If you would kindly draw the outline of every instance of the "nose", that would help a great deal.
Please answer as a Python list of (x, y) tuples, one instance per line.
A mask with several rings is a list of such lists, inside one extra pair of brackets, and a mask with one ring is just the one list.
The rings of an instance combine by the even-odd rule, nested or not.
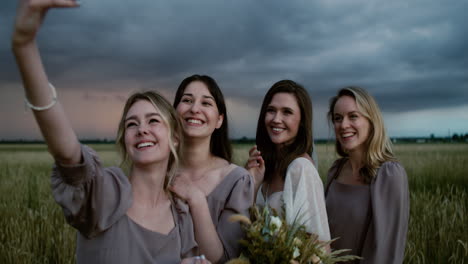
[(272, 122), (275, 123), (280, 123), (281, 121), (281, 114), (279, 112), (275, 112), (273, 115), (273, 117)]
[(345, 116), (339, 124), (339, 127), (343, 129), (347, 128), (348, 126), (349, 128), (349, 123), (350, 123), (348, 118), (346, 117)]
[(144, 124), (140, 124), (138, 127), (138, 135), (144, 135), (148, 134), (148, 129), (147, 125), (143, 123)]
[(190, 111), (193, 113), (198, 113), (200, 108), (199, 109), (199, 104), (196, 102), (194, 102), (191, 106)]

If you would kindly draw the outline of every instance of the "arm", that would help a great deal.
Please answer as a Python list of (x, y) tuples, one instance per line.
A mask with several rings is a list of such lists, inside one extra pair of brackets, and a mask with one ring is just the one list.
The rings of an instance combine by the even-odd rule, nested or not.
[(283, 197), (286, 211), (286, 218), (289, 223), (293, 223), (298, 216), (300, 222), (306, 226), (306, 232), (317, 234), (320, 241), (330, 241), (330, 235), (324, 197), (323, 184), (315, 167), (310, 161), (304, 158), (300, 158), (293, 161), (289, 166), (286, 175)]
[(206, 258), (215, 264), (219, 260), (220, 260), (223, 254), (223, 246), (220, 240), (212, 220), (205, 194), (199, 189), (187, 178), (181, 175), (180, 175), (175, 178), (170, 190), (177, 194), (177, 195), (188, 203), (192, 217), (194, 227), (195, 239), (197, 242), (199, 247), (200, 253), (205, 254)]
[(91, 238), (106, 230), (121, 218), (126, 213), (132, 202), (132, 194), (130, 182), (121, 169), (115, 167), (111, 168), (103, 168), (99, 159), (95, 151), (86, 146), (81, 146), (80, 154), (83, 162), (81, 164), (67, 165), (57, 163), (53, 170), (51, 179), (52, 193), (55, 200), (62, 208), (67, 222), (79, 231), (84, 237)]
[(382, 165), (377, 174), (375, 181), (371, 186), (372, 212), (372, 219), (369, 231), (364, 242), (362, 254), (363, 259), (360, 263), (376, 263), (380, 260), (384, 260), (388, 263), (403, 263), (409, 217), (409, 192), (406, 172), (402, 166), (396, 162), (387, 162)]
[(250, 149), (249, 152), (249, 157), (245, 165), (245, 168), (252, 176), (254, 180), (254, 201), (255, 203), (255, 198), (262, 182), (263, 182), (265, 171), (265, 164), (263, 159), (259, 150), (257, 150), (257, 146), (256, 145)]
[[(194, 196), (190, 198), (187, 196), (194, 224), (195, 234), (201, 253), (206, 255), (208, 259), (214, 263), (223, 263), (240, 255), (240, 247), (238, 241), (243, 238), (244, 233), (239, 223), (234, 223), (228, 220), (233, 214), (241, 214), (249, 216), (249, 209), (252, 205), (253, 201), (253, 183), (252, 178), (245, 169), (236, 168), (234, 173), (229, 174), (232, 184), (229, 183), (225, 193), (217, 199), (211, 199), (209, 204), (205, 197), (202, 199)], [(190, 184), (182, 184), (179, 181), (179, 187), (173, 189), (179, 196), (184, 194), (183, 189)], [(217, 215), (211, 215), (208, 206), (214, 206)], [(207, 253), (217, 253), (213, 256), (214, 262)], [(213, 219), (218, 219), (216, 226)]]
[[(27, 100), (33, 105), (38, 106), (44, 106), (50, 104), (52, 100), (52, 92), (40, 56), (36, 42), (36, 35), (44, 19), (45, 15), (50, 8), (61, 8), (77, 7), (78, 5), (74, 0), (21, 0), (18, 8), (12, 40), (12, 49), (23, 80)], [(76, 136), (59, 102), (57, 102), (54, 106), (49, 109), (42, 111), (35, 111), (34, 114), (43, 136), (53, 157), (59, 162), (63, 164), (75, 164), (80, 162), (80, 146)]]

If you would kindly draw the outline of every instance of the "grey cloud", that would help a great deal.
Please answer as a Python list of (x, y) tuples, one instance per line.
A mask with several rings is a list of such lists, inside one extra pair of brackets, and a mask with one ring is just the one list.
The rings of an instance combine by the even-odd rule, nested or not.
[[(277, 80), (288, 78), (296, 80), (307, 87), (315, 102), (322, 105), (328, 103), (328, 99), (339, 88), (346, 85), (360, 85), (369, 89), (386, 111), (404, 111), (466, 104), (468, 94), (466, 73), (468, 73), (467, 30), (464, 13), (468, 4), (462, 1), (316, 1), (191, 1), (89, 1), (84, 0), (81, 9), (52, 11), (39, 37), (41, 49), (49, 74), (54, 78), (69, 76), (72, 71), (76, 79), (83, 78), (90, 82), (108, 79), (133, 78), (149, 86), (175, 88), (183, 77), (195, 73), (209, 74), (216, 78), (227, 95), (259, 105), (268, 88)], [(18, 78), (11, 56), (1, 41), (0, 52), (0, 80), (10, 80)], [(1, 11), (12, 19), (13, 5), (7, 4), (9, 12)]]

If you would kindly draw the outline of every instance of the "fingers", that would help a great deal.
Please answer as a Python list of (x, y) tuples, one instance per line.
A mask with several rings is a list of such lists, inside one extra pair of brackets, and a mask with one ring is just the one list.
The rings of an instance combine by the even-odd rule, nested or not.
[(253, 152), (257, 150), (257, 146), (255, 144), (249, 151), (249, 155), (252, 155), (252, 151)]
[(27, 2), (30, 7), (35, 8), (61, 8), (74, 7), (78, 7), (80, 4), (80, 2), (76, 0), (27, 0), (22, 2)]
[(22, 0), (19, 5), (15, 21), (15, 29), (13, 33), (12, 42), (13, 45), (18, 47), (22, 46), (29, 44), (34, 40), (39, 29), (43, 21), (48, 9), (53, 8), (65, 8), (78, 7), (80, 3), (74, 0)]
[(257, 147), (255, 144), (249, 151), (249, 156), (253, 156), (260, 155), (261, 153), (257, 148)]
[(45, 10), (51, 8), (71, 8), (80, 6), (80, 2), (76, 0), (23, 0), (20, 4), (21, 9), (24, 9), (30, 12), (35, 11), (43, 12)]

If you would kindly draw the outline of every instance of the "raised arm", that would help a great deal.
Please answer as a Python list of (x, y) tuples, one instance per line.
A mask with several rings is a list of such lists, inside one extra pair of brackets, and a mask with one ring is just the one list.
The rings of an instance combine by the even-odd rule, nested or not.
[(67, 8), (78, 7), (78, 3), (73, 0), (20, 0), (17, 12), (15, 24), (12, 39), (12, 49), (21, 74), (27, 100), (31, 109), (33, 109), (34, 114), (50, 152), (55, 159), (62, 164), (75, 164), (80, 162), (81, 155), (79, 142), (67, 118), (59, 101), (53, 103), (56, 99), (45, 72), (36, 42), (36, 36), (48, 10), (51, 8)]
[(257, 150), (257, 146), (256, 145), (250, 149), (249, 152), (249, 157), (244, 167), (250, 174), (253, 177), (254, 181), (254, 203), (257, 196), (257, 193), (264, 178), (265, 170), (265, 163), (263, 159), (259, 150)]

